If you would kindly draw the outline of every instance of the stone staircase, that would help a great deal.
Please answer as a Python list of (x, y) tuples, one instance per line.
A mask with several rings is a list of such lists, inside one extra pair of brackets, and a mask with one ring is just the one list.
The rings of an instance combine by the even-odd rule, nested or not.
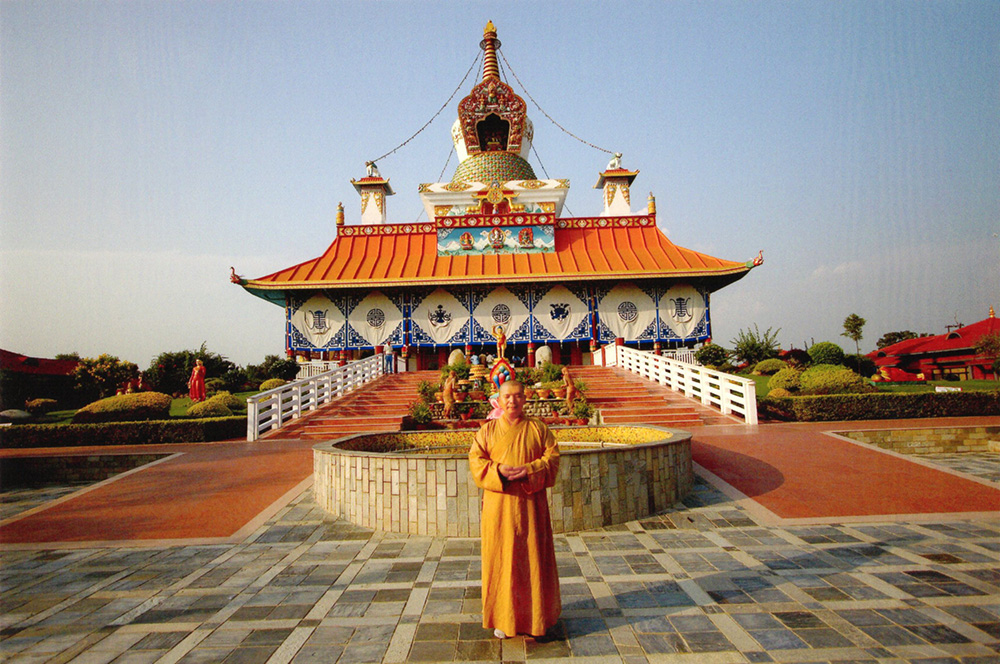
[[(571, 366), (574, 379), (586, 382), (588, 401), (602, 413), (602, 421), (606, 424), (646, 424), (683, 429), (714, 424), (732, 424), (742, 422), (659, 385), (639, 377), (623, 369), (588, 366)], [(309, 415), (264, 437), (327, 440), (358, 433), (398, 431), (411, 403), (417, 399), (417, 385), (421, 380), (436, 381), (441, 377), (438, 371), (419, 371), (383, 376), (364, 387), (340, 398)]]
[(646, 424), (683, 429), (708, 425), (742, 423), (742, 420), (721, 414), (718, 410), (701, 405), (701, 403), (623, 369), (591, 366), (570, 366), (574, 380), (581, 380), (587, 384), (586, 396), (589, 403), (601, 411), (603, 424)]
[(295, 422), (265, 436), (271, 438), (291, 438), (325, 440), (334, 439), (358, 433), (400, 431), (403, 417), (409, 413), (410, 404), (418, 399), (417, 386), (421, 380), (436, 381), (441, 377), (439, 371), (418, 371), (382, 376), (363, 387), (339, 398)]

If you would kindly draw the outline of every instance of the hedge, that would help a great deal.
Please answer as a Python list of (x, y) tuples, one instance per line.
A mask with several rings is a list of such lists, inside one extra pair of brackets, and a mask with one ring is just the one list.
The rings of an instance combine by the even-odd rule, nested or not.
[(0, 448), (67, 447), (82, 446), (129, 445), (146, 445), (150, 444), (207, 442), (246, 437), (246, 417), (227, 417), (222, 418), (159, 420), (148, 421), (82, 424), (34, 424), (18, 425), (0, 428)]
[(823, 421), (897, 419), (1000, 415), (1000, 391), (972, 391), (959, 393), (889, 393), (824, 395), (769, 398), (758, 399), (758, 412), (762, 418), (790, 421)]

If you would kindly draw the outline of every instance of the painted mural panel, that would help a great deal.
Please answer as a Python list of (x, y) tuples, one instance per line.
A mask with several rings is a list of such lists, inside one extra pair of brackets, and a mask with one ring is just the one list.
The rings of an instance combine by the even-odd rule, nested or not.
[(536, 290), (536, 298), (533, 306), (534, 324), (534, 340), (550, 340), (589, 339), (591, 334), (589, 313), (588, 298), (585, 288), (573, 290), (563, 285), (557, 285), (550, 288)]
[(292, 346), (309, 346), (319, 349), (331, 346), (336, 341), (343, 344), (344, 329), (346, 325), (346, 318), (342, 309), (324, 294), (318, 292), (303, 302), (291, 302), (288, 315), (291, 326)]
[(437, 288), (424, 297), (414, 300), (411, 312), (411, 330), (412, 342), (416, 344), (434, 344), (465, 343), (469, 338), (470, 314), (467, 307), (467, 296), (463, 293), (455, 294), (443, 288)]
[(402, 342), (403, 313), (401, 307), (401, 301), (394, 301), (380, 291), (372, 291), (361, 300), (353, 307), (349, 317), (349, 328), (359, 338), (351, 341), (361, 341), (350, 345), (367, 346), (379, 346), (388, 343), (394, 343), (398, 344)]
[(632, 283), (622, 283), (616, 285), (598, 298), (597, 308), (601, 325), (601, 340), (607, 342), (619, 337), (629, 340), (650, 338), (650, 327), (655, 328), (656, 316), (656, 301), (647, 293)]
[(549, 253), (555, 251), (554, 236), (554, 225), (540, 225), (442, 228), (437, 231), (438, 254), (442, 256), (522, 253)]

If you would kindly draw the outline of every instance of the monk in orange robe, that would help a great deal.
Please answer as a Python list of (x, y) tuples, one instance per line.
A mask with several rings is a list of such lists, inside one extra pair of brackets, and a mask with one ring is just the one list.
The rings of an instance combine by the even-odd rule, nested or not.
[(206, 397), (206, 388), (205, 383), (206, 369), (202, 361), (203, 360), (197, 359), (188, 383), (189, 389), (189, 396), (193, 402), (197, 402), (204, 401)]
[(546, 489), (555, 484), (560, 454), (552, 433), (541, 420), (526, 417), (523, 411), (525, 402), (523, 384), (509, 380), (501, 386), (499, 400), (504, 416), (487, 422), (478, 432), (469, 452), (470, 470), (477, 485), (484, 490), (481, 525), (483, 626), (500, 638), (522, 634), (542, 636), (556, 623), (561, 612), (560, 591)]

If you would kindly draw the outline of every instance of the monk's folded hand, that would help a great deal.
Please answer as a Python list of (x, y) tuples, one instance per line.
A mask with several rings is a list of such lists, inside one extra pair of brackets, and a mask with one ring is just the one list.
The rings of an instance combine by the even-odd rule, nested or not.
[(513, 466), (505, 464), (498, 464), (498, 471), (507, 481), (513, 481), (525, 478), (527, 476), (528, 472), (527, 466)]

